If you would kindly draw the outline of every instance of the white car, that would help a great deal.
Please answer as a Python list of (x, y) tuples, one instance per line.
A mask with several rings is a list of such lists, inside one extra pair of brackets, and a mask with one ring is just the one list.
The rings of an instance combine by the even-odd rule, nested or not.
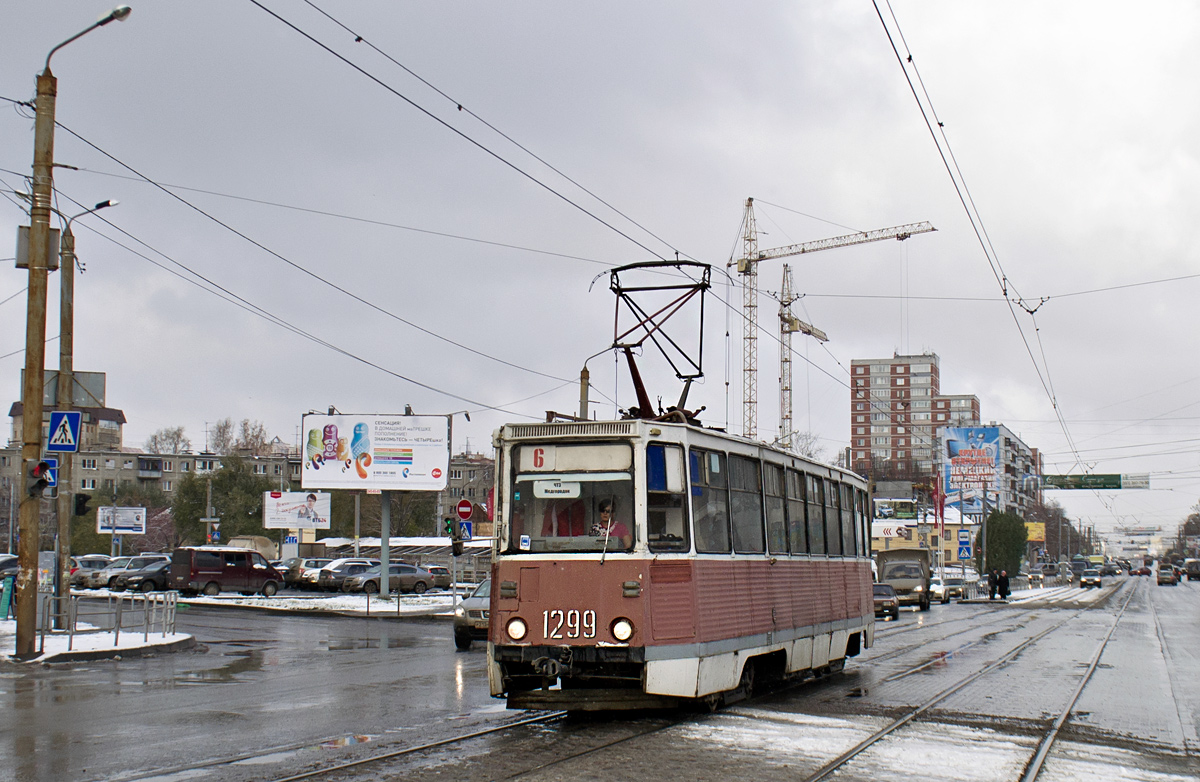
[(945, 586), (941, 577), (932, 577), (930, 581), (930, 591), (931, 599), (940, 602), (948, 602), (945, 591)]

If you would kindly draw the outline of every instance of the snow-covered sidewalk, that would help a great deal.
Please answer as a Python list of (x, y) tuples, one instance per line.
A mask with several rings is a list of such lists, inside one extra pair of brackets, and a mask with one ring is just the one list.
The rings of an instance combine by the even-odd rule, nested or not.
[[(112, 631), (95, 631), (91, 628), (82, 628), (72, 636), (59, 633), (47, 633), (45, 637), (44, 652), (30, 662), (59, 662), (110, 658), (161, 651), (174, 651), (192, 647), (194, 639), (190, 634), (177, 633), (164, 635), (160, 632), (144, 633), (140, 630), (124, 629), (118, 637)], [(16, 644), (16, 620), (0, 620), (0, 655), (13, 662)], [(35, 636), (35, 650), (43, 650), (41, 632)]]

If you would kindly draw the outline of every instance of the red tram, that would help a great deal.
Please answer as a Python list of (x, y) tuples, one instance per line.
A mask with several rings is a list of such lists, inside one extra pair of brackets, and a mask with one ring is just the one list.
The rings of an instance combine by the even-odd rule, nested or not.
[(488, 663), (491, 694), (506, 698), (509, 708), (561, 708), (576, 710), (671, 707), (698, 701), (714, 706), (740, 698), (759, 680), (828, 673), (873, 643), (874, 624), (866, 486), (860, 476), (749, 440), (680, 423), (635, 420), (505, 425), (497, 434), (496, 538), (491, 593)]

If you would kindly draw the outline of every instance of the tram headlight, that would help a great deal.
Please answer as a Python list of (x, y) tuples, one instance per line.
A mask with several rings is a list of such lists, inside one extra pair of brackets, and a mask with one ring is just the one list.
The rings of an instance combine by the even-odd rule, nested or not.
[(613, 637), (622, 642), (628, 641), (632, 637), (634, 629), (630, 620), (623, 618), (619, 618), (612, 623), (611, 630)]
[(528, 630), (525, 622), (517, 616), (508, 622), (506, 630), (509, 636), (514, 640), (521, 641), (526, 635)]

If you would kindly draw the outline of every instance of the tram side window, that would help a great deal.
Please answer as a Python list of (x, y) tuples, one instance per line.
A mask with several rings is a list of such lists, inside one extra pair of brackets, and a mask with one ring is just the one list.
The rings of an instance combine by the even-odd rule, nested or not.
[(784, 495), (784, 471), (780, 465), (763, 464), (763, 478), (768, 550), (773, 554), (784, 554), (788, 552), (788, 531)]
[(868, 512), (869, 504), (869, 500), (865, 492), (859, 490), (856, 492), (857, 504), (857, 516), (860, 546), (859, 555), (866, 557), (871, 556), (870, 547), (870, 516)]
[(789, 468), (786, 472), (788, 526), (790, 549), (793, 554), (807, 554), (809, 551), (806, 528), (805, 495), (805, 475)]
[(825, 485), (823, 479), (819, 477), (808, 475), (806, 479), (807, 485), (807, 525), (810, 553), (818, 555), (826, 555), (825, 536)]
[(732, 454), (729, 458), (729, 483), (731, 503), (734, 550), (739, 553), (763, 553), (765, 549), (762, 492), (759, 461)]
[(696, 450), (691, 450), (690, 454), (691, 490), (694, 533), (697, 553), (728, 553), (731, 549), (731, 537), (729, 521), (725, 455), (721, 453)]
[(651, 551), (659, 552), (674, 551), (688, 551), (690, 547), (686, 511), (683, 451), (679, 446), (648, 445), (646, 453), (647, 469), (647, 517), (648, 545)]
[(825, 481), (825, 498), (826, 546), (828, 555), (838, 556), (842, 554), (842, 544), (841, 527), (839, 507), (840, 501), (839, 484), (832, 481)]
[(841, 484), (840, 487), (842, 500), (841, 505), (841, 526), (843, 541), (843, 553), (847, 556), (857, 556), (858, 552), (854, 508), (854, 487), (848, 484)]

